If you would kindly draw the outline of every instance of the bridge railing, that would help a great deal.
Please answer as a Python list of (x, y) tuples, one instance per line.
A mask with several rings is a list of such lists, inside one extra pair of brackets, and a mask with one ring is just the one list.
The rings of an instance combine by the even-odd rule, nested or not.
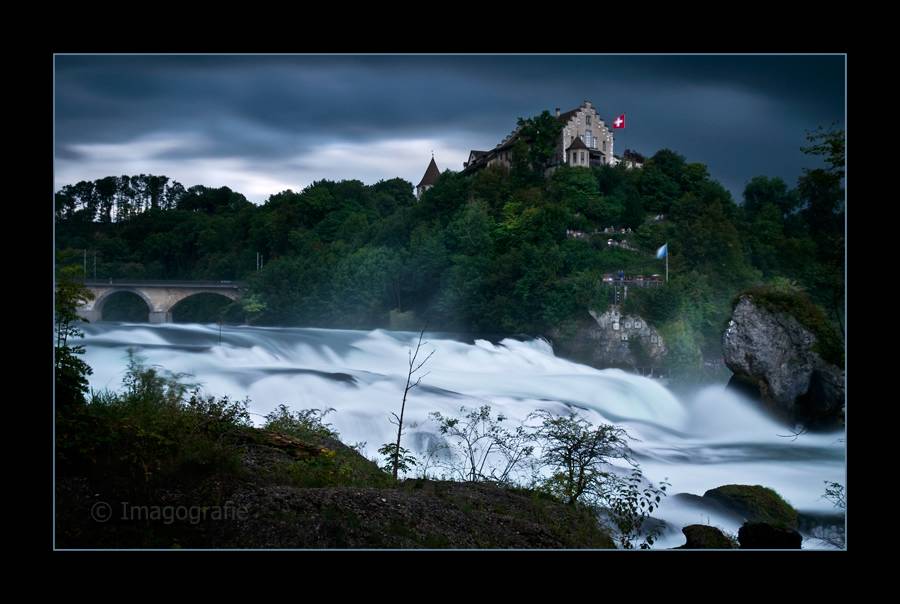
[(194, 287), (217, 288), (239, 288), (244, 287), (245, 283), (240, 281), (231, 281), (227, 280), (211, 281), (169, 280), (146, 280), (124, 279), (91, 279), (83, 281), (85, 286), (111, 286), (162, 287)]

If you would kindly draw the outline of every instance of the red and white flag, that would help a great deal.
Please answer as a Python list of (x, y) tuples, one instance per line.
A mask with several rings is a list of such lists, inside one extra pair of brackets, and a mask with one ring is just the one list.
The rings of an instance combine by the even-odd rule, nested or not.
[(624, 113), (619, 116), (613, 121), (613, 127), (614, 129), (623, 128), (625, 127), (625, 115)]

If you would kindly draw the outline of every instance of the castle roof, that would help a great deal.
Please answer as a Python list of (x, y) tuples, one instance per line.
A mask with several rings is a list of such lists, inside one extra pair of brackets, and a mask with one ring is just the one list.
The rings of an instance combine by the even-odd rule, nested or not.
[(438, 179), (440, 175), (440, 172), (433, 157), (432, 158), (421, 181), (417, 186), (418, 187), (433, 185)]
[(582, 140), (580, 136), (577, 136), (575, 139), (567, 149), (566, 151), (577, 150), (587, 150), (589, 149), (586, 145)]
[[(587, 101), (575, 109), (560, 114), (557, 118), (562, 125), (566, 125), (572, 117), (573, 117), (581, 110), (585, 108), (585, 104)], [(609, 122), (601, 117), (596, 111), (596, 107), (592, 106), (597, 116), (604, 124)]]
[(581, 107), (579, 107), (572, 110), (566, 112), (559, 115), (557, 119), (564, 125), (578, 112)]

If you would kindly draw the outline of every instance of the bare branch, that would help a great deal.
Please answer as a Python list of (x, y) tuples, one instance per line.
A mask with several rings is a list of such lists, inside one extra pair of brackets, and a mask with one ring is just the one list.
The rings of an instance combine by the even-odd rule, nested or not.
[(798, 431), (791, 431), (791, 434), (786, 435), (776, 434), (780, 437), (791, 438), (792, 442), (797, 440), (800, 436), (806, 433), (809, 430), (804, 426)]

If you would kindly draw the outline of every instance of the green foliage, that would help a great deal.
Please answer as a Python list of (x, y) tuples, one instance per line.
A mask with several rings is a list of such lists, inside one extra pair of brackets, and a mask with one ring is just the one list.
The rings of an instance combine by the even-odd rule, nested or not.
[(386, 443), (377, 450), (384, 460), (383, 471), (388, 474), (407, 475), (418, 463), (417, 458), (407, 449), (394, 443)]
[(84, 404), (88, 387), (87, 376), (92, 374), (92, 370), (78, 355), (84, 354), (84, 347), (74, 344), (72, 340), (83, 336), (83, 332), (78, 328), (78, 323), (83, 320), (77, 314), (78, 307), (93, 299), (93, 294), (82, 285), (77, 267), (61, 267), (57, 275), (54, 302), (54, 333), (55, 337), (54, 356), (54, 394), (57, 408), (64, 409)]
[(518, 122), (520, 138), (528, 143), (528, 165), (539, 176), (548, 167), (555, 156), (563, 124), (546, 110), (539, 115), (531, 118), (519, 118)]
[(335, 410), (332, 408), (322, 410), (316, 409), (306, 409), (293, 412), (285, 404), (281, 404), (265, 416), (263, 429), (289, 435), (300, 438), (320, 437), (337, 439), (339, 436), (332, 425), (324, 422), (324, 418)]
[(682, 295), (673, 287), (658, 286), (646, 288), (630, 288), (628, 297), (623, 305), (623, 311), (627, 314), (634, 314), (642, 317), (649, 323), (655, 326), (660, 326), (676, 317), (683, 299)]
[(695, 376), (700, 369), (702, 361), (702, 352), (697, 333), (685, 319), (679, 319), (660, 326), (659, 331), (665, 343), (667, 351), (666, 356), (666, 365), (673, 374), (683, 376), (689, 379)]
[[(544, 410), (530, 415), (540, 421), (534, 435), (541, 448), (541, 465), (551, 471), (550, 476), (542, 480), (541, 488), (571, 506), (586, 504), (606, 516), (619, 546), (624, 549), (631, 549), (637, 545), (642, 549), (650, 549), (661, 529), (648, 527), (648, 519), (666, 493), (669, 483), (664, 481), (657, 486), (646, 481), (638, 465), (634, 463), (628, 443), (628, 435), (624, 430), (609, 424), (593, 425), (573, 412), (559, 417)], [(633, 467), (629, 477), (622, 477), (612, 464), (613, 460), (624, 461)]]
[(658, 486), (646, 482), (639, 468), (635, 467), (628, 478), (616, 476), (611, 478), (613, 485), (607, 487), (604, 502), (611, 514), (618, 545), (623, 549), (633, 549), (637, 544), (640, 549), (650, 549), (662, 530), (660, 527), (647, 528), (645, 524), (652, 513), (658, 507), (670, 484), (665, 480)]
[(583, 499), (596, 499), (605, 497), (610, 486), (609, 463), (614, 459), (629, 461), (631, 457), (627, 433), (622, 429), (610, 424), (591, 425), (588, 421), (573, 412), (564, 416), (558, 416), (545, 411), (538, 411), (531, 415), (541, 423), (534, 434), (541, 446), (542, 461), (551, 471), (551, 475), (544, 485), (547, 490), (568, 504), (573, 505)]
[(182, 383), (179, 378), (144, 366), (138, 357), (132, 355), (123, 383), (125, 388), (122, 393), (101, 392), (93, 395), (89, 404), (57, 420), (57, 459), (63, 471), (79, 471), (103, 481), (113, 481), (140, 501), (161, 484), (190, 484), (215, 472), (236, 473), (239, 453), (237, 443), (250, 424), (246, 401), (233, 401), (226, 397), (203, 396), (198, 389), (188, 392), (190, 385)]
[[(669, 242), (670, 283), (654, 292), (629, 294), (629, 308), (670, 332), (670, 362), (684, 370), (720, 353), (721, 331), (736, 294), (762, 281), (782, 278), (797, 282), (840, 332), (844, 322), (844, 133), (833, 128), (812, 133), (803, 152), (824, 159), (824, 167), (806, 170), (793, 189), (780, 178), (755, 177), (746, 184), (741, 205), (699, 165), (666, 148), (655, 153), (641, 169), (602, 166), (589, 169), (560, 166), (547, 178), (543, 169), (553, 161), (560, 124), (547, 112), (521, 121), (511, 171), (496, 166), (468, 174), (445, 172), (417, 203), (410, 183), (397, 178), (367, 186), (358, 181), (317, 181), (300, 192), (283, 191), (257, 207), (227, 188), (185, 187), (161, 177), (116, 177), (66, 186), (56, 194), (59, 265), (80, 268), (86, 249), (91, 270), (93, 252), (97, 251), (97, 278), (222, 279), (247, 280), (249, 288), (240, 304), (230, 307), (228, 320), (274, 325), (371, 328), (389, 326), (391, 314), (409, 313), (436, 329), (474, 332), (547, 334), (584, 316), (586, 308), (604, 309), (610, 293), (599, 286), (604, 273), (623, 271), (630, 275), (662, 273), (664, 264), (653, 255), (658, 246)], [(602, 232), (609, 226), (632, 228), (634, 233), (610, 235)], [(635, 247), (637, 252), (605, 244), (610, 237)], [(263, 268), (257, 272), (256, 253), (263, 254)]]

